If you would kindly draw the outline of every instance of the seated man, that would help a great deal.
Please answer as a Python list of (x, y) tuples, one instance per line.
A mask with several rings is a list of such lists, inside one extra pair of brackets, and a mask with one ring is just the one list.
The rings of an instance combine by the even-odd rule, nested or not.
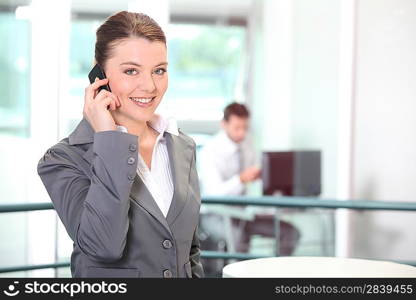
[[(255, 154), (252, 144), (248, 141), (247, 136), (249, 125), (249, 112), (245, 105), (233, 102), (225, 108), (221, 131), (205, 144), (199, 155), (199, 173), (203, 195), (213, 195), (217, 196), (232, 195), (245, 195), (247, 184), (260, 178), (261, 170), (255, 165)], [(214, 237), (218, 240), (223, 239), (228, 242), (227, 247), (231, 252), (248, 252), (251, 237), (256, 234), (274, 238), (276, 230), (273, 209), (271, 213), (257, 213), (251, 218), (242, 212), (240, 217), (234, 206), (229, 206), (221, 221), (218, 214), (205, 214), (202, 210), (201, 221), (201, 230)], [(289, 223), (280, 221), (279, 255), (291, 255), (299, 238), (299, 232)], [(216, 211), (221, 214), (221, 208)]]

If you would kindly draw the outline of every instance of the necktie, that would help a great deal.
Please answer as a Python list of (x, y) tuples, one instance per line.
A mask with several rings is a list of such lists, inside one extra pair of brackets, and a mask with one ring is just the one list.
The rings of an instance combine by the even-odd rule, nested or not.
[[(241, 145), (238, 145), (237, 151), (238, 159), (238, 169), (239, 175), (245, 169), (244, 164), (244, 156)], [(246, 192), (246, 188), (244, 186), (244, 190), (242, 192), (243, 196)]]

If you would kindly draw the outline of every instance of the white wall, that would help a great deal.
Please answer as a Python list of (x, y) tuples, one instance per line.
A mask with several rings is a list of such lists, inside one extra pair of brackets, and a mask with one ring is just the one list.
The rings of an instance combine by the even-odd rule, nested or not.
[[(393, 201), (416, 201), (416, 140), (415, 136), (416, 122), (416, 38), (416, 0), (360, 0), (357, 7), (356, 94), (354, 132), (353, 197), (363, 199)], [(387, 212), (369, 213), (354, 213), (351, 226), (352, 242), (350, 252), (350, 256), (373, 257), (409, 260), (416, 260), (416, 236), (413, 231), (416, 224), (416, 213)]]
[(322, 197), (333, 198), (337, 196), (337, 184), (336, 180), (337, 166), (337, 137), (338, 129), (337, 125), (338, 109), (338, 78), (340, 19), (340, 0), (295, 0), (294, 5), (294, 73), (291, 127), (292, 132), (291, 145), (294, 149), (322, 150)]
[(268, 150), (275, 151), (316, 149), (322, 151), (322, 197), (337, 197), (337, 181), (338, 86), (339, 35), (340, 19), (340, 0), (295, 0), (254, 1), (255, 6), (252, 15), (254, 26), (256, 49), (252, 77), (251, 109), (253, 113), (255, 140), (259, 150)]
[[(250, 96), (250, 107), (253, 113), (253, 132), (258, 151), (322, 150), (322, 197), (329, 197), (333, 198), (337, 196), (338, 98), (338, 76), (340, 12), (340, 0), (264, 0), (254, 1), (250, 24), (255, 44), (254, 62), (251, 67)], [(295, 255), (332, 255), (333, 251), (332, 245), (326, 246), (328, 250), (306, 246), (323, 239), (331, 244), (332, 234), (332, 210), (308, 211), (304, 214), (292, 214), (287, 210), (282, 217), (291, 222), (301, 231), (302, 239)], [(312, 217), (306, 220), (308, 212)], [(322, 231), (328, 233), (323, 236)]]
[(253, 1), (253, 8), (250, 21), (250, 35), (254, 44), (251, 63), (250, 82), (250, 88), (248, 100), (252, 114), (254, 140), (259, 151), (287, 150), (290, 146), (291, 129), (290, 129), (292, 90), (293, 53), (292, 49), (293, 45), (293, 31), (292, 4), (291, 0), (265, 0), (261, 1)]

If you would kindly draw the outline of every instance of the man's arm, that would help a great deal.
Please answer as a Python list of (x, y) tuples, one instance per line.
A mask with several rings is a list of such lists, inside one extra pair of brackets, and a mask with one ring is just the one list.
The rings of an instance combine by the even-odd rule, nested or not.
[(240, 174), (237, 174), (226, 180), (224, 180), (222, 175), (212, 154), (206, 151), (202, 150), (200, 159), (200, 172), (201, 182), (203, 194), (208, 195), (241, 195), (244, 190), (244, 185), (240, 179)]

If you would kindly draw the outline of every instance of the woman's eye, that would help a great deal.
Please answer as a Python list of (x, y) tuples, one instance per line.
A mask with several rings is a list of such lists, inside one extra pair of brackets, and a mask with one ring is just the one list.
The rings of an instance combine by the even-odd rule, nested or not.
[(125, 72), (125, 74), (130, 75), (136, 75), (137, 74), (137, 70), (135, 69), (127, 69)]
[(159, 68), (154, 71), (154, 73), (158, 75), (162, 75), (168, 71), (164, 68)]

